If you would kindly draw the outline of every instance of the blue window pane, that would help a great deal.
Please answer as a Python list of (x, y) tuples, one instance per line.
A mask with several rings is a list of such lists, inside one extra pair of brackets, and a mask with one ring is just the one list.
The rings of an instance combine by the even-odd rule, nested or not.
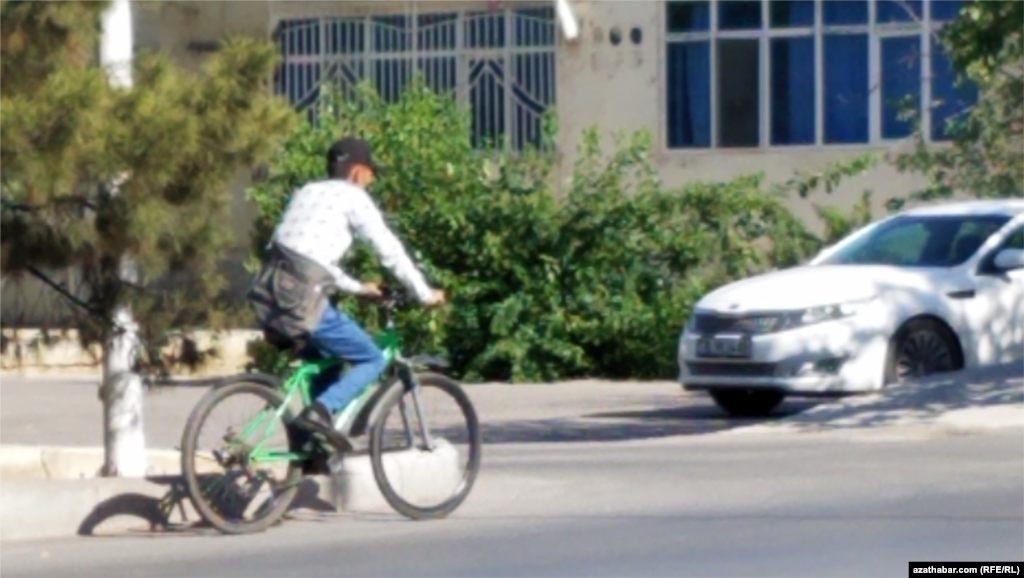
[(385, 102), (396, 102), (400, 97), (412, 75), (411, 61), (404, 59), (383, 59), (374, 61), (374, 82), (377, 92)]
[(554, 9), (550, 7), (540, 7), (538, 8), (529, 8), (516, 10), (514, 18), (515, 39), (514, 40), (515, 46), (528, 47), (555, 46), (556, 42), (556, 23)]
[(757, 147), (760, 143), (761, 108), (760, 103), (760, 42), (756, 39), (722, 39), (717, 41), (717, 92), (715, 102), (717, 109), (718, 130), (716, 145), (723, 147)]
[(417, 59), (417, 72), (423, 74), (429, 87), (435, 92), (440, 93), (445, 93), (453, 90), (456, 86), (456, 57), (439, 56), (422, 58)]
[(456, 31), (457, 15), (452, 13), (437, 13), (433, 14), (422, 14), (418, 16), (417, 49), (421, 51), (451, 50), (456, 48)]
[(505, 12), (485, 13), (478, 13), (466, 14), (464, 21), (464, 38), (465, 46), (469, 48), (503, 48), (506, 42), (505, 33)]
[(366, 28), (363, 19), (335, 19), (325, 21), (326, 43), (326, 51), (330, 54), (358, 54), (366, 51)]
[(882, 73), (881, 88), (882, 110), (882, 125), (881, 132), (883, 138), (901, 138), (910, 135), (913, 130), (913, 120), (902, 120), (898, 118), (905, 104), (903, 100), (910, 96), (913, 100), (911, 104), (916, 111), (920, 113), (921, 67), (920, 37), (884, 38), (881, 43), (881, 63)]
[(922, 0), (879, 0), (877, 4), (877, 22), (882, 23), (905, 22), (913, 22), (921, 19), (923, 15)]
[(284, 76), (283, 83), (290, 103), (294, 108), (301, 109), (311, 106), (318, 100), (320, 91), (321, 69), (318, 63), (289, 63), (284, 66)]
[(959, 11), (963, 6), (964, 2), (961, 0), (931, 0), (931, 16), (932, 20), (951, 20), (959, 17)]
[(813, 37), (773, 39), (771, 45), (771, 144), (776, 145), (799, 144), (813, 144), (815, 140), (815, 86), (814, 41)]
[(668, 1), (666, 5), (666, 26), (669, 33), (708, 31), (710, 26), (709, 5), (708, 1)]
[(516, 101), (520, 105), (513, 108), (514, 122), (512, 126), (513, 134), (513, 143), (519, 150), (526, 144), (540, 145), (543, 125), (542, 118), (549, 105), (554, 102), (555, 81), (554, 83), (555, 57), (554, 53), (534, 53), (514, 55), (514, 82), (511, 87)]
[(401, 15), (393, 16), (378, 16), (373, 18), (373, 42), (374, 50), (381, 52), (394, 52), (411, 50), (411, 22)]
[(825, 143), (833, 144), (848, 143), (867, 143), (869, 139), (869, 89), (868, 66), (868, 35), (826, 35), (824, 39), (824, 113), (825, 117), (824, 136)]
[(475, 148), (482, 148), (499, 144), (506, 133), (505, 116), (505, 101), (504, 68), (501, 59), (484, 59), (469, 61), (469, 98), (472, 117), (472, 138)]
[(956, 77), (951, 65), (950, 59), (941, 46), (936, 43), (933, 47), (933, 52), (931, 56), (932, 77), (931, 138), (935, 140), (947, 140), (945, 125), (946, 121), (958, 114), (965, 111), (967, 107), (974, 105), (978, 99), (978, 87), (968, 80), (966, 85), (956, 86)]
[(709, 147), (711, 142), (710, 63), (710, 44), (706, 42), (675, 42), (667, 44), (667, 92), (668, 144), (669, 148), (694, 148)]
[(281, 23), (278, 30), (285, 53), (290, 56), (313, 55), (319, 53), (320, 43), (320, 33), (321, 29), (319, 21), (315, 19), (304, 19), (302, 20), (286, 20)]
[(772, 28), (801, 27), (806, 27), (813, 26), (814, 22), (814, 0), (772, 0), (770, 4), (770, 19)]
[(719, 16), (718, 29), (723, 30), (735, 30), (760, 29), (762, 24), (761, 0), (720, 0), (718, 4), (719, 8)]
[(822, 3), (823, 9), (823, 17), (825, 25), (848, 25), (867, 24), (869, 14), (867, 0), (827, 0)]

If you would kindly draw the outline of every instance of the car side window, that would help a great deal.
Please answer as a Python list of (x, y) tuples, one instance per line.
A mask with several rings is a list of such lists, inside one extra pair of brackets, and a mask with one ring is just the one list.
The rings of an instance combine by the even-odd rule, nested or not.
[(1024, 225), (1020, 225), (998, 246), (989, 252), (979, 264), (978, 273), (988, 274), (996, 272), (994, 265), (995, 256), (1001, 251), (1005, 249), (1017, 249), (1024, 250)]
[(1021, 225), (1000, 245), (999, 250), (1010, 248), (1024, 250), (1024, 225)]
[(912, 264), (920, 261), (921, 255), (929, 239), (930, 233), (927, 227), (919, 222), (881, 233), (870, 245), (863, 247), (853, 255), (857, 261), (899, 264)]
[(965, 261), (975, 254), (988, 238), (997, 232), (1001, 225), (997, 223), (976, 221), (964, 223), (950, 247), (949, 262), (955, 266)]

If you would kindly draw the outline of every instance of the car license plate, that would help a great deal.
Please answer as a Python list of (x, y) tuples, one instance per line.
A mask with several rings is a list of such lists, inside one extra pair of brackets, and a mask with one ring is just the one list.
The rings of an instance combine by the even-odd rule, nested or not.
[(718, 336), (704, 336), (699, 338), (696, 345), (696, 352), (699, 357), (716, 357), (747, 358), (751, 357), (752, 351), (752, 342), (749, 335), (720, 335)]

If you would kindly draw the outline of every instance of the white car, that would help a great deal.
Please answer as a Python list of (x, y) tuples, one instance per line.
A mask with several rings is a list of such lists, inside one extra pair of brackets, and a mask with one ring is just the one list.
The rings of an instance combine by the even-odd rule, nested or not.
[(718, 288), (699, 300), (680, 337), (678, 355), (681, 382), (686, 391), (708, 391), (718, 405), (730, 414), (751, 416), (769, 414), (786, 396), (825, 396), (874, 391), (890, 384), (933, 373), (1011, 362), (1024, 358), (1024, 200), (958, 202), (912, 209), (867, 225), (822, 252), (805, 265), (754, 276)]

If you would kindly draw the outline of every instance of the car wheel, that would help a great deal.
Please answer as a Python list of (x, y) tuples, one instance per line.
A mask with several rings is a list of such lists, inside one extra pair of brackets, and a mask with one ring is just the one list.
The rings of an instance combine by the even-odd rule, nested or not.
[(927, 319), (917, 319), (903, 326), (894, 337), (890, 346), (886, 369), (886, 383), (905, 383), (909, 380), (934, 374), (958, 370), (961, 365), (959, 353), (955, 343), (955, 338), (945, 327), (934, 321)]
[(762, 417), (767, 415), (781, 403), (786, 395), (782, 392), (775, 390), (749, 389), (729, 389), (710, 390), (710, 394), (717, 405), (731, 415), (738, 417)]

